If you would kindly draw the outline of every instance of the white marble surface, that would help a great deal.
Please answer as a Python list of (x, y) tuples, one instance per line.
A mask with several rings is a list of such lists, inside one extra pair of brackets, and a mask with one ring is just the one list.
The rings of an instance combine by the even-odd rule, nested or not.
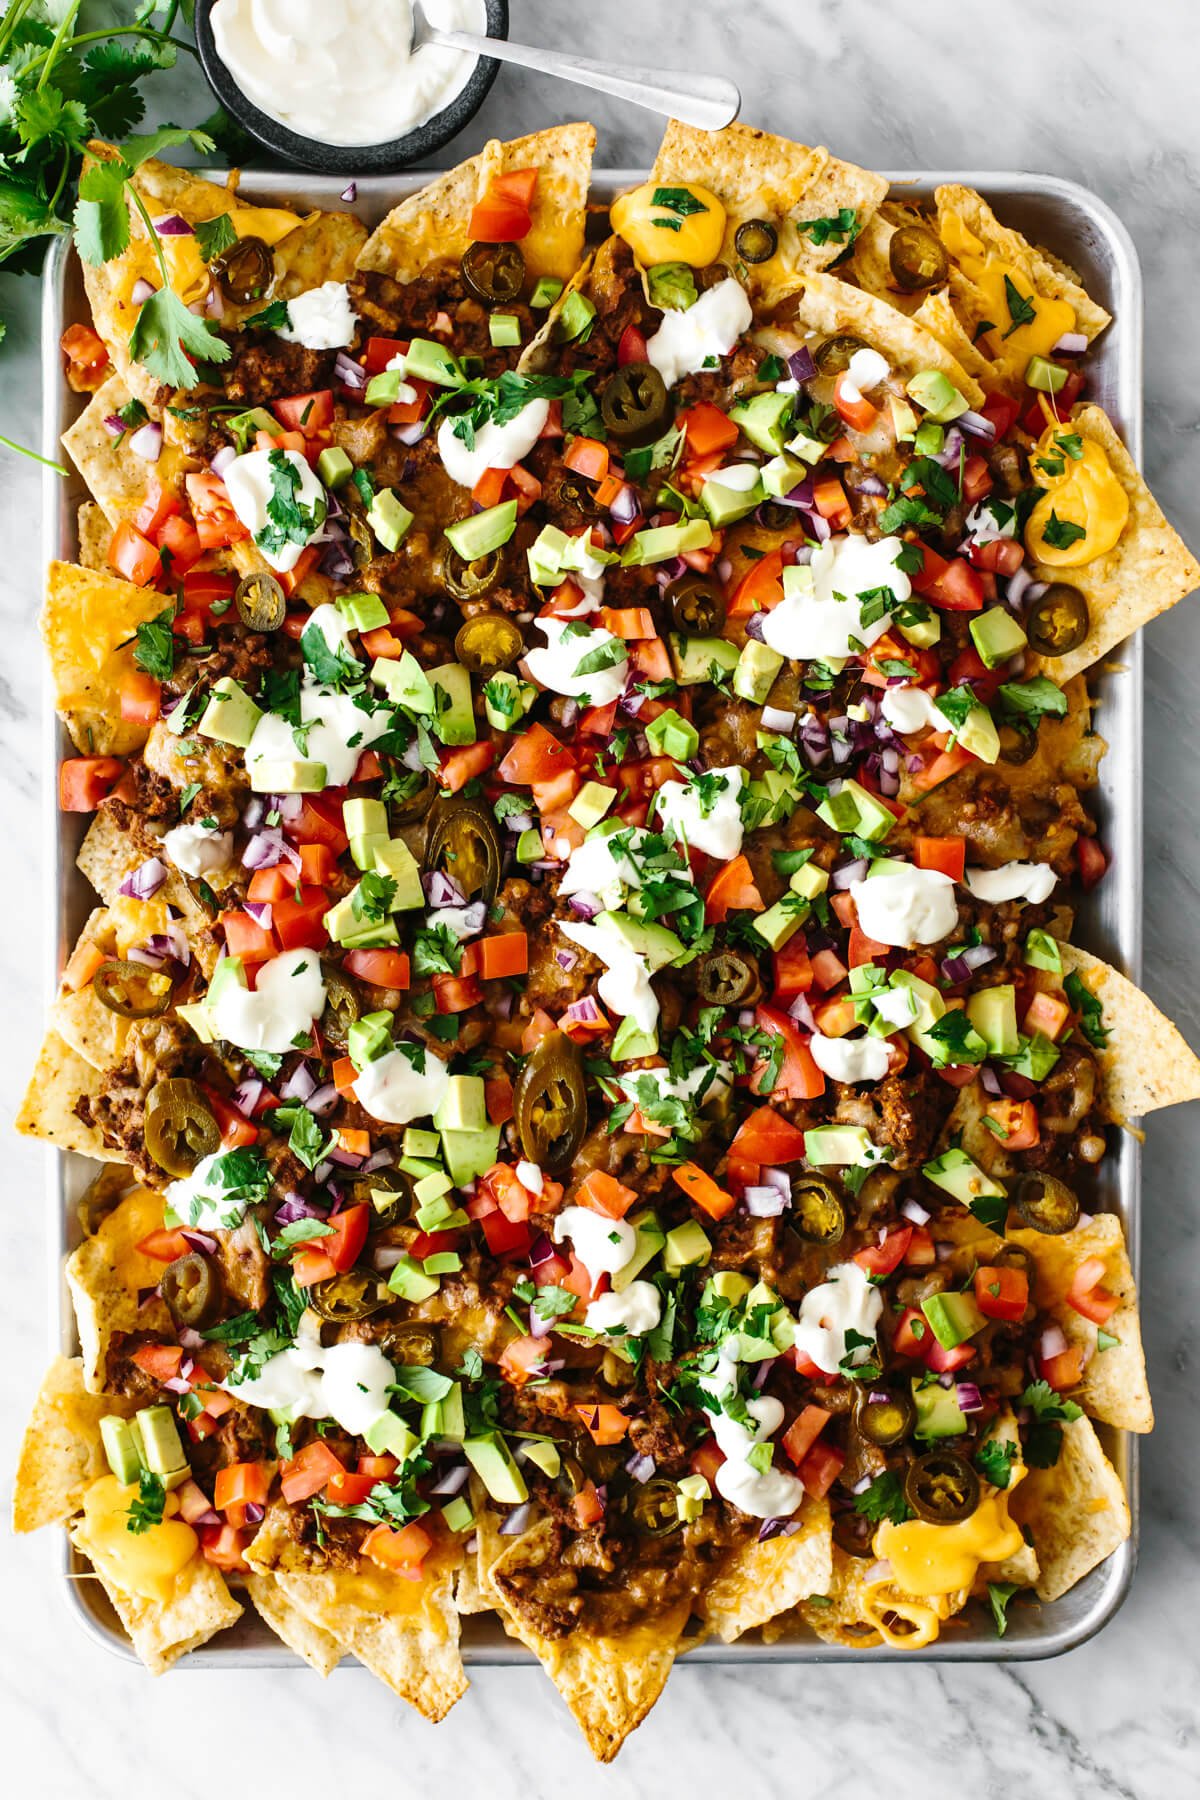
[[(268, 1799), (354, 1791), (507, 1796), (762, 1793), (850, 1796), (952, 1785), (956, 1794), (1085, 1800), (1178, 1800), (1200, 1793), (1196, 1716), (1200, 1479), (1194, 1394), (1200, 1251), (1195, 1177), (1200, 1121), (1195, 1108), (1154, 1122), (1145, 1158), (1144, 1315), (1160, 1427), (1144, 1452), (1141, 1568), (1124, 1611), (1096, 1641), (1056, 1662), (991, 1668), (678, 1669), (664, 1700), (609, 1773), (594, 1769), (550, 1686), (533, 1671), (484, 1670), (450, 1721), (435, 1733), (361, 1673), (337, 1673), (325, 1688), (303, 1673), (180, 1673), (159, 1685), (89, 1644), (65, 1614), (50, 1543), (1, 1538), (0, 1731), (7, 1790), (29, 1800), (164, 1793), (181, 1800), (251, 1788)], [(730, 71), (743, 86), (744, 118), (877, 165), (1049, 169), (1091, 185), (1117, 208), (1137, 240), (1147, 286), (1147, 459), (1150, 476), (1174, 520), (1200, 544), (1200, 341), (1195, 328), (1200, 259), (1200, 128), (1195, 89), (1196, 14), (1189, 0), (1094, 0), (1088, 9), (928, 0), (915, 9), (860, 0), (597, 0), (583, 8), (547, 0), (513, 0), (513, 33), (591, 53)], [(44, 806), (50, 803), (38, 766), (39, 483), (33, 469), (7, 458), (0, 465), (0, 830), (7, 845), (0, 957), (0, 1112), (11, 1117), (41, 1030)], [(1200, 621), (1193, 601), (1147, 633), (1146, 986), (1200, 1043), (1200, 959), (1194, 951), (1200, 865), (1196, 819)], [(42, 1154), (6, 1139), (0, 1462), (6, 1470), (48, 1346)], [(0, 308), (10, 327), (0, 358), (0, 431), (21, 441), (38, 441), (38, 289), (32, 280), (0, 277)], [(449, 154), (584, 110), (571, 89), (504, 71), (483, 114)], [(600, 101), (600, 161), (633, 164), (649, 157), (658, 129), (652, 117)], [(160, 109), (184, 123), (205, 116), (209, 98), (189, 69), (171, 78)]]

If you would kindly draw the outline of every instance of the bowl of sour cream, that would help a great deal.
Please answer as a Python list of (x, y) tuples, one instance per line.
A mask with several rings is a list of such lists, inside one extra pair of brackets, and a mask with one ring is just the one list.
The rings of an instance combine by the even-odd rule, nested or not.
[[(325, 172), (387, 172), (427, 159), (467, 125), (486, 97), (500, 66), (494, 59), (430, 44), (412, 51), (413, 22), (410, 0), (198, 0), (195, 13), (196, 38), (204, 73), (225, 110), (280, 159)], [(508, 0), (424, 0), (424, 11), (433, 26), (504, 39), (508, 29)]]

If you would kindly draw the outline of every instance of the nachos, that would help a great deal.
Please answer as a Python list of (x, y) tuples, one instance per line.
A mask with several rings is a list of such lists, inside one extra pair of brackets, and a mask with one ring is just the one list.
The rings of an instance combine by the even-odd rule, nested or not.
[(1122, 1123), (1200, 1092), (1199, 1063), (1143, 994), (1070, 941), (1077, 898), (1107, 872), (1087, 798), (1106, 746), (1093, 727), (1088, 669), (1200, 579), (1088, 388), (1088, 347), (1109, 321), (1071, 273), (959, 187), (901, 207), (870, 172), (738, 125), (712, 137), (671, 126), (651, 177), (587, 227), (591, 128), (581, 124), (497, 145), (398, 205), (370, 236), (352, 215), (261, 207), (130, 147), (93, 146), (78, 226), (94, 319), (67, 334), (73, 385), (93, 396), (64, 439), (89, 487), (78, 565), (54, 564), (42, 623), (66, 745), (58, 799), (89, 821), (78, 864), (99, 897), (68, 960), (19, 1128), (102, 1162), (67, 1269), (82, 1355), (52, 1369), (21, 1452), (17, 1526), (64, 1522), (154, 1672), (252, 1608), (320, 1674), (352, 1654), (432, 1720), (463, 1693), (462, 1619), (489, 1610), (546, 1667), (600, 1759), (613, 1756), (692, 1642), (809, 1630), (834, 1643), (926, 1648), (969, 1606), (1007, 1625), (1088, 1575), (1129, 1533), (1129, 1512), (1102, 1433), (1152, 1425), (1133, 1275), (1119, 1219), (1096, 1211), (1097, 1174)]

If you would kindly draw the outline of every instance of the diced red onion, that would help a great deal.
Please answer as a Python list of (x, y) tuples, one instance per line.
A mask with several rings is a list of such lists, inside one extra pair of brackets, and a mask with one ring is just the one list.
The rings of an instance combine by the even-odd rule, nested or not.
[(161, 969), (167, 959), (163, 955), (152, 953), (144, 948), (133, 946), (127, 952), (127, 959), (140, 965), (153, 969)]
[(174, 213), (156, 217), (153, 222), (158, 237), (182, 237), (195, 235), (192, 225), (178, 213)]
[(748, 637), (759, 642), (765, 642), (763, 631), (763, 625), (765, 614), (761, 612), (756, 612), (749, 615), (745, 621), (745, 630)]
[(1033, 577), (1027, 565), (1022, 564), (1007, 581), (1006, 598), (1011, 605), (1018, 607), (1022, 605), (1033, 582)]
[(925, 1226), (929, 1221), (931, 1214), (914, 1199), (907, 1199), (902, 1204), (900, 1208), (902, 1215), (918, 1226)]
[(973, 1382), (958, 1382), (956, 1390), (956, 1396), (960, 1410), (965, 1414), (977, 1412), (983, 1409), (983, 1400), (979, 1387)]
[(849, 889), (852, 883), (865, 879), (869, 865), (867, 858), (857, 858), (835, 869), (830, 876), (830, 885), (836, 890), (843, 891)]
[(757, 1541), (762, 1542), (767, 1541), (778, 1536), (789, 1536), (794, 1535), (802, 1529), (799, 1521), (777, 1517), (764, 1521), (759, 1530)]
[[(586, 920), (590, 920), (603, 910), (603, 903), (599, 897), (591, 891), (584, 890), (569, 896), (569, 904), (573, 912)], [(561, 965), (565, 967), (572, 967), (574, 963)]]
[(940, 1241), (935, 1241), (935, 1254), (939, 1263), (948, 1260), (953, 1253), (954, 1247), (950, 1242)]
[(405, 1253), (401, 1247), (396, 1245), (381, 1245), (372, 1252), (372, 1261), (377, 1273), (388, 1273), (395, 1267)]
[(145, 278), (139, 277), (134, 283), (130, 296), (132, 304), (140, 306), (152, 298), (156, 291), (153, 285)]
[(626, 1461), (625, 1470), (634, 1480), (643, 1485), (653, 1477), (656, 1471), (656, 1464), (654, 1458), (649, 1455), (636, 1453)]
[(167, 866), (158, 857), (151, 857), (130, 873), (120, 885), (119, 893), (123, 896), (145, 901), (153, 897), (166, 881), (168, 874)]
[(281, 1097), (287, 1100), (296, 1100), (304, 1103), (315, 1091), (318, 1084), (306, 1062), (301, 1057), (292, 1073), (280, 1088)]
[(539, 1315), (535, 1306), (530, 1305), (528, 1312), (529, 1335), (536, 1339), (543, 1339), (549, 1337), (553, 1330), (553, 1322)]
[[(310, 1095), (305, 1103), (309, 1111), (317, 1117), (322, 1117), (332, 1109), (338, 1098), (336, 1086), (331, 1082), (320, 1086)], [(387, 1156), (387, 1164), (372, 1162), (375, 1167), (387, 1166), (393, 1160), (391, 1152), (380, 1152), (376, 1154)]]
[(121, 437), (125, 432), (127, 428), (125, 423), (118, 414), (113, 413), (106, 416), (103, 421), (104, 429), (115, 438)]
[(333, 1163), (328, 1158), (319, 1164), (313, 1172), (313, 1180), (318, 1186), (323, 1185), (329, 1178), (333, 1171)]
[(451, 1497), (459, 1493), (469, 1479), (469, 1466), (464, 1463), (458, 1463), (443, 1474), (429, 1492), (438, 1497)]
[(569, 729), (574, 726), (578, 719), (582, 710), (580, 702), (572, 698), (567, 698), (563, 700), (561, 711), (561, 722), (564, 728)]
[(955, 418), (955, 423), (962, 431), (990, 442), (996, 438), (996, 428), (994, 423), (982, 414), (973, 410), (969, 410)]
[(867, 474), (858, 481), (858, 491), (866, 495), (882, 497), (887, 494), (887, 486), (879, 477), (873, 474)]
[(250, 1076), (243, 1079), (234, 1090), (232, 1100), (235, 1107), (243, 1116), (248, 1118), (258, 1104), (265, 1090), (265, 1083), (261, 1077)]
[(637, 491), (627, 483), (622, 485), (609, 507), (610, 515), (619, 526), (631, 525), (638, 514), (639, 506)]
[(526, 1530), (531, 1512), (531, 1503), (527, 1501), (514, 1509), (509, 1513), (500, 1526), (500, 1535), (511, 1536), (519, 1536)]
[(185, 1239), (193, 1249), (208, 1254), (216, 1254), (218, 1247), (218, 1241), (209, 1235), (192, 1229), (185, 1228), (182, 1233)]
[(988, 1094), (995, 1098), (1001, 1097), (1003, 1091), (998, 1077), (994, 1069), (986, 1063), (981, 1066), (979, 1074), (981, 1085)]
[(361, 1170), (364, 1160), (363, 1155), (344, 1149), (339, 1145), (332, 1148), (328, 1154), (328, 1159), (333, 1165), (357, 1171)]
[(454, 906), (466, 906), (466, 896), (453, 878), (438, 869), (423, 874), (422, 883), (426, 898), (431, 908), (438, 909)]
[(269, 902), (258, 902), (246, 900), (243, 904), (243, 908), (259, 927), (265, 931), (273, 929), (273, 904)]
[(788, 1015), (810, 1031), (814, 1031), (818, 1028), (807, 997), (803, 992), (796, 996), (788, 1007)]
[(536, 1268), (557, 1256), (557, 1252), (548, 1234), (541, 1232), (535, 1240), (529, 1254), (529, 1263), (531, 1268)]
[(803, 384), (815, 378), (817, 372), (812, 354), (807, 345), (803, 345), (787, 357), (787, 364), (791, 379)]
[(353, 204), (357, 198), (357, 182), (352, 178), (345, 189), (341, 192), (340, 197), (342, 201), (348, 204)]
[(1040, 1360), (1044, 1363), (1066, 1351), (1067, 1347), (1067, 1339), (1061, 1327), (1056, 1324), (1048, 1327), (1041, 1333), (1038, 1344), (1038, 1353)]
[(253, 871), (275, 866), (284, 858), (289, 850), (279, 826), (266, 826), (252, 834), (247, 842), (242, 855), (242, 866)]
[(335, 359), (334, 370), (335, 377), (342, 385), (356, 392), (366, 388), (367, 382), (366, 372), (360, 363), (353, 359), (343, 350), (339, 350)]
[(785, 1211), (788, 1203), (786, 1198), (773, 1186), (753, 1186), (745, 1188), (743, 1196), (747, 1210), (751, 1216), (762, 1218), (777, 1217)]
[(761, 1391), (780, 1358), (771, 1357), (762, 1360), (757, 1364), (751, 1386), (756, 1391)]
[(225, 315), (225, 304), (224, 297), (218, 285), (213, 283), (204, 302), (204, 312), (207, 317), (219, 321), (223, 320)]
[(1085, 333), (1079, 332), (1069, 332), (1063, 334), (1052, 348), (1051, 355), (1075, 356), (1084, 354), (1087, 350), (1089, 341)]
[(555, 960), (558, 966), (566, 972), (574, 968), (578, 961), (578, 954), (574, 951), (565, 950), (555, 952)]
[(225, 445), (210, 459), (210, 467), (215, 474), (222, 477), (233, 462), (237, 460), (237, 452), (233, 445)]
[(796, 712), (770, 706), (762, 708), (762, 726), (767, 730), (788, 735), (794, 730), (797, 720)]
[(414, 446), (420, 442), (426, 434), (428, 428), (425, 421), (418, 421), (407, 425), (394, 425), (389, 427), (390, 435), (397, 441), (408, 447)]

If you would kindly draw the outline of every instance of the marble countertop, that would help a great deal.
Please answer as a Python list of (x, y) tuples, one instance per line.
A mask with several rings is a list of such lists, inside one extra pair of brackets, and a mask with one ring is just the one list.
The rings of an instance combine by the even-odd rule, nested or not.
[[(1054, 1662), (990, 1667), (678, 1668), (658, 1708), (609, 1772), (595, 1769), (550, 1684), (533, 1669), (482, 1670), (448, 1723), (436, 1733), (360, 1672), (338, 1672), (325, 1687), (303, 1672), (187, 1672), (158, 1684), (90, 1643), (66, 1615), (51, 1541), (0, 1539), (5, 1628), (0, 1653), (0, 1735), (14, 1791), (25, 1800), (118, 1800), (131, 1786), (198, 1800), (227, 1766), (247, 1771), (257, 1793), (274, 1796), (373, 1790), (384, 1774), (395, 1791), (526, 1797), (752, 1792), (858, 1797), (878, 1786), (915, 1793), (953, 1768), (956, 1791), (977, 1795), (1136, 1800), (1200, 1794), (1196, 1701), (1200, 1651), (1193, 1612), (1200, 1541), (1200, 1459), (1193, 1420), (1200, 1220), (1194, 1200), (1200, 1112), (1191, 1108), (1153, 1121), (1145, 1156), (1144, 1325), (1159, 1428), (1144, 1448), (1141, 1564), (1127, 1605), (1097, 1640)], [(1146, 278), (1147, 472), (1174, 522), (1200, 546), (1200, 337), (1194, 336), (1200, 255), (1200, 148), (1194, 78), (1194, 10), (1186, 0), (1100, 0), (1072, 14), (1018, 0), (998, 9), (929, 0), (916, 10), (857, 0), (675, 0), (569, 7), (549, 0), (513, 0), (512, 35), (604, 56), (731, 72), (744, 89), (743, 118), (871, 165), (1050, 170), (1089, 185), (1117, 209), (1135, 238)], [(48, 792), (39, 765), (40, 483), (34, 467), (0, 452), (0, 831), (9, 845), (0, 965), (6, 1028), (0, 1040), (0, 1116), (12, 1117), (40, 1036), (45, 971), (38, 965), (49, 889), (42, 853)], [(1145, 986), (1200, 1044), (1200, 965), (1183, 924), (1200, 907), (1200, 838), (1195, 829), (1200, 618), (1193, 600), (1147, 632)], [(6, 1262), (24, 1273), (5, 1287), (0, 1463), (6, 1473), (48, 1350), (43, 1155), (34, 1146), (6, 1137)], [(659, 130), (653, 116), (504, 69), (481, 116), (444, 155), (470, 154), (483, 140), (590, 113), (600, 127), (598, 162), (634, 166), (650, 158)], [(0, 311), (9, 328), (0, 356), (0, 431), (25, 444), (39, 442), (39, 289), (32, 279), (0, 276)], [(161, 114), (189, 124), (210, 111), (209, 95), (190, 66), (149, 87)]]

